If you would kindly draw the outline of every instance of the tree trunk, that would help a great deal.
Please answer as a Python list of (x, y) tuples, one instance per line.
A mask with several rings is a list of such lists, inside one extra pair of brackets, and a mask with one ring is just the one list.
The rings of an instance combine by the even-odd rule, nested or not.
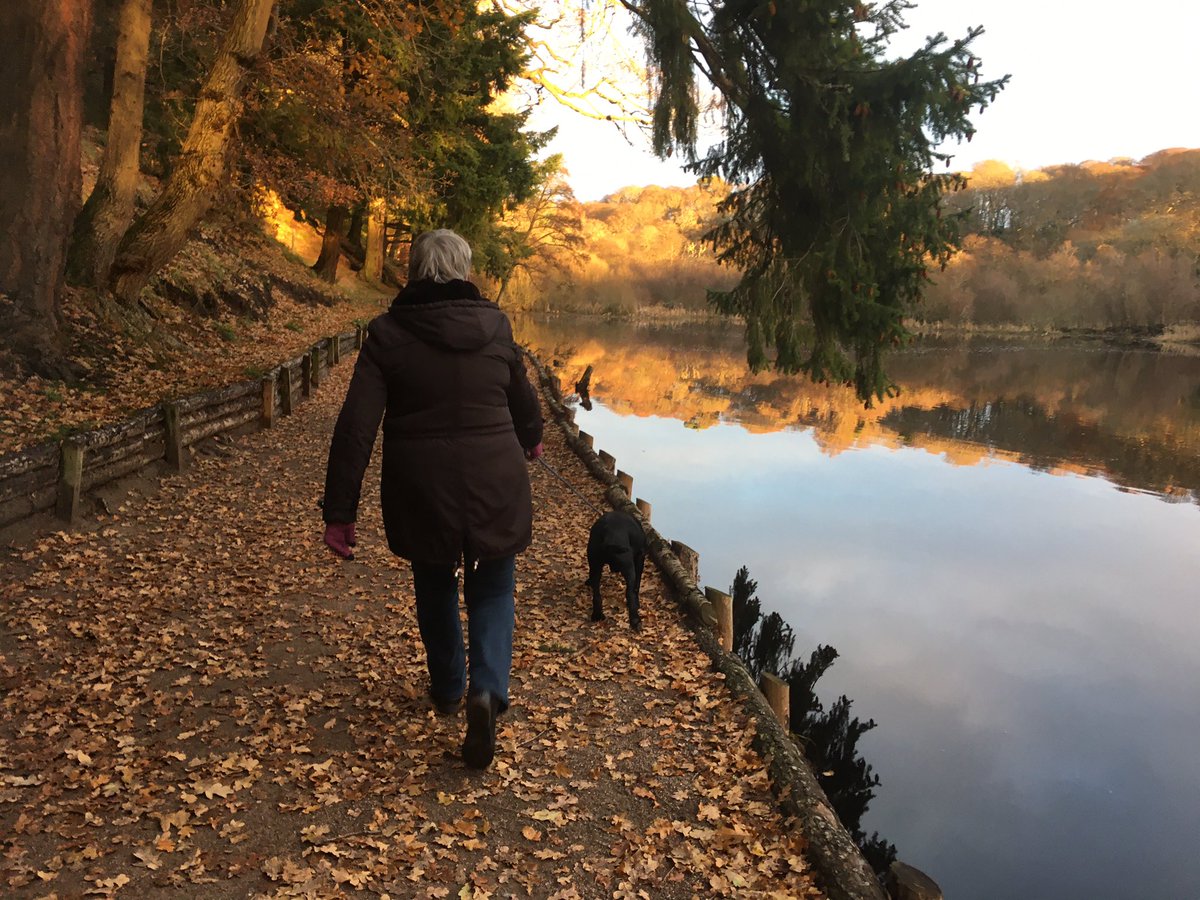
[(116, 253), (117, 246), (133, 218), (139, 163), (143, 120), (144, 94), (151, 26), (152, 0), (124, 0), (120, 11), (115, 67), (107, 139), (96, 185), (76, 220), (68, 260), (68, 277), (74, 282), (100, 287), (105, 284)]
[(360, 203), (352, 210), (347, 236), (347, 240), (353, 245), (363, 250), (362, 237), (362, 230), (364, 222), (364, 217), (365, 207)]
[(128, 231), (119, 246), (111, 274), (111, 289), (126, 303), (135, 299), (152, 275), (171, 259), (187, 241), (190, 230), (207, 211), (225, 173), (227, 152), (231, 135), (242, 108), (242, 92), (246, 77), (261, 50), (275, 0), (238, 0), (231, 26), (199, 94), (194, 118), (166, 186), (147, 212)]
[(59, 309), (71, 223), (80, 204), (81, 183), (80, 150), (83, 107), (83, 64), (90, 24), (91, 0), (8, 0), (0, 4), (0, 32), (4, 37), (4, 51), (0, 56), (0, 243), (0, 294), (7, 295), (8, 303), (0, 302), (4, 338), (40, 373), (59, 377), (69, 372), (58, 341)]
[(341, 231), (347, 215), (347, 208), (342, 205), (331, 205), (328, 210), (320, 254), (312, 268), (320, 277), (331, 283), (335, 283), (341, 252)]
[(385, 212), (383, 200), (377, 199), (370, 202), (367, 224), (367, 235), (364, 264), (361, 273), (364, 277), (373, 282), (378, 283), (382, 281), (384, 248)]

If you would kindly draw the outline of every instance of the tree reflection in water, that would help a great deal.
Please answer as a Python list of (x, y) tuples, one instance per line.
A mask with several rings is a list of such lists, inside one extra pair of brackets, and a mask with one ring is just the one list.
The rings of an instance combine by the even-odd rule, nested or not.
[(765, 672), (775, 674), (790, 686), (790, 731), (797, 738), (833, 808), (881, 880), (898, 853), (895, 846), (875, 832), (867, 837), (860, 824), (881, 781), (869, 765), (857, 752), (858, 739), (877, 725), (872, 718), (864, 722), (850, 715), (852, 701), (842, 694), (826, 711), (814, 692), (815, 684), (839, 656), (835, 648), (820, 644), (806, 662), (793, 658), (795, 632), (776, 611), (763, 617), (756, 583), (744, 565), (738, 571), (730, 591), (733, 601), (734, 636), (733, 647), (757, 683)]

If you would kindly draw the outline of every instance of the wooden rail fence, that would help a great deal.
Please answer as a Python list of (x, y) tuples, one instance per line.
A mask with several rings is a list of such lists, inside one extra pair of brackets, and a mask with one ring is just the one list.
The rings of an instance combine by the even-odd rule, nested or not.
[(38, 513), (53, 511), (67, 524), (78, 521), (87, 492), (163, 460), (177, 470), (185, 469), (196, 446), (210, 437), (256, 427), (271, 428), (280, 416), (286, 416), (323, 381), (331, 366), (363, 344), (366, 329), (360, 325), (356, 330), (321, 339), (301, 355), (280, 364), (258, 378), (183, 397), (166, 399), (121, 421), (0, 456), (0, 529)]

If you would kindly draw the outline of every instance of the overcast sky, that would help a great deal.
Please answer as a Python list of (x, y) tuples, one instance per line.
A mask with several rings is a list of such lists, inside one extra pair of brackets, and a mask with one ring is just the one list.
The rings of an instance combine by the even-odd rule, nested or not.
[[(1120, 156), (1141, 157), (1165, 147), (1200, 147), (1200, 83), (1193, 60), (1200, 27), (1200, 4), (1191, 0), (1142, 0), (1138, 3), (1106, 4), (1068, 0), (923, 0), (906, 17), (912, 27), (897, 49), (912, 49), (927, 35), (942, 31), (955, 38), (980, 23), (986, 30), (975, 46), (984, 63), (984, 77), (1012, 74), (1012, 81), (993, 106), (975, 118), (978, 132), (971, 143), (945, 149), (955, 153), (955, 168), (966, 168), (983, 159), (1000, 159), (1023, 168)], [(591, 201), (628, 184), (691, 184), (694, 180), (673, 163), (656, 160), (635, 134), (633, 147), (610, 124), (588, 120), (549, 103), (536, 112), (535, 127), (559, 124), (560, 134), (551, 149), (564, 154), (578, 198)]]

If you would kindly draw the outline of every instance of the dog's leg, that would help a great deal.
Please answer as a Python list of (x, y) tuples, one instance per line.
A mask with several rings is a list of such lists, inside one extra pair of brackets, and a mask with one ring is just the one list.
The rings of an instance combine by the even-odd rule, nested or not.
[(592, 598), (592, 608), (591, 621), (600, 621), (605, 618), (602, 607), (600, 584), (603, 567), (603, 563), (597, 560), (589, 559), (589, 571), (588, 584), (591, 588)]
[(626, 590), (626, 602), (630, 626), (635, 631), (640, 630), (641, 623), (639, 611), (640, 591), (641, 580), (644, 563), (644, 554), (636, 554), (632, 571), (625, 572)]

